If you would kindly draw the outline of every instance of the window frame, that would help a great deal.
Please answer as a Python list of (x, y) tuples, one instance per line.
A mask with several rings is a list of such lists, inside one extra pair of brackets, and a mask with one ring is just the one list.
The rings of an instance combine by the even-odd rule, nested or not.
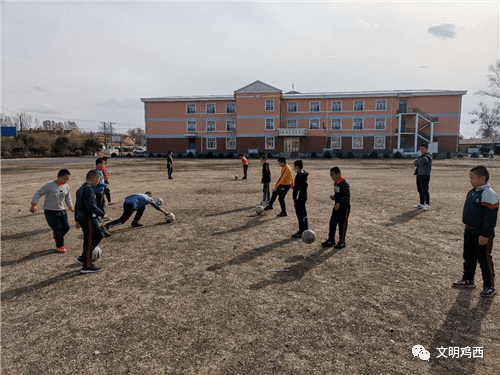
[[(377, 117), (379, 118), (375, 118), (375, 130), (386, 130), (387, 124), (387, 119), (384, 117)], [(378, 127), (378, 124), (377, 124), (379, 120), (382, 121), (383, 121), (383, 127)]]
[[(265, 118), (265, 131), (273, 131), (275, 130), (274, 119), (275, 118)], [(272, 129), (269, 129), (268, 126), (268, 121), (271, 121), (272, 125)]]
[[(287, 119), (287, 129), (297, 129), (298, 127), (298, 120), (296, 119)], [(289, 126), (290, 122), (295, 122), (295, 127), (291, 127)]]
[[(331, 121), (331, 130), (338, 131), (342, 130), (342, 118), (332, 118)], [(339, 128), (334, 128), (334, 121), (339, 122), (340, 126)]]
[[(374, 136), (374, 149), (381, 150), (385, 150), (386, 148), (386, 136)], [(383, 139), (383, 147), (376, 147), (377, 145), (376, 139), (378, 139), (376, 138)]]
[[(321, 102), (319, 101), (310, 101), (310, 105), (309, 108), (310, 112), (320, 112), (321, 110)], [(317, 103), (317, 109), (316, 111), (315, 109), (316, 107), (312, 107)]]
[[(340, 136), (330, 136), (330, 141), (329, 145), (332, 150), (341, 150), (342, 148), (342, 137)], [(333, 139), (338, 139), (338, 147), (334, 147), (333, 144)]]
[[(236, 150), (236, 137), (227, 137), (226, 140), (226, 150)], [(234, 147), (230, 147), (228, 142), (230, 141), (234, 141)]]
[[(376, 110), (379, 111), (387, 111), (387, 100), (381, 99), (377, 100), (376, 101)], [(379, 104), (382, 104), (383, 102), (383, 108), (379, 108)]]
[[(196, 108), (196, 103), (187, 103), (186, 106), (186, 114), (195, 114), (197, 113)], [(190, 108), (193, 108), (194, 110), (194, 112), (190, 112)]]
[[(266, 99), (265, 102), (265, 111), (268, 112), (274, 112), (275, 110), (275, 100), (273, 99)], [(268, 109), (268, 104), (270, 104), (269, 108)]]
[[(352, 127), (353, 130), (364, 130), (364, 119), (362, 118), (353, 118), (353, 122)], [(361, 123), (361, 127), (359, 128), (355, 128), (356, 124), (359, 120)]]
[[(236, 132), (236, 121), (234, 120), (226, 120), (226, 131), (231, 132)], [(234, 123), (234, 129), (230, 129), (229, 124), (230, 123)]]
[[(206, 120), (206, 131), (209, 132), (216, 132), (216, 121), (214, 120)], [(213, 129), (212, 131), (209, 127), (209, 124), (212, 124), (213, 123), (214, 127), (213, 125)]]
[[(364, 111), (365, 105), (363, 104), (365, 104), (364, 100), (357, 100), (353, 101), (353, 111)], [(360, 105), (361, 108), (357, 108), (357, 105)]]
[[(297, 113), (298, 111), (298, 102), (288, 102), (287, 105), (287, 113)], [(295, 110), (290, 110), (290, 106), (291, 104), (295, 106)]]
[[(331, 111), (334, 112), (342, 112), (342, 102), (341, 100), (339, 101), (332, 101), (331, 104)], [(334, 108), (334, 104), (335, 104), (338, 103), (340, 104), (340, 109), (336, 109)]]
[[(360, 136), (353, 136), (352, 139), (352, 149), (355, 150), (363, 150), (364, 144), (364, 137)], [(357, 140), (360, 139), (361, 141), (361, 143), (360, 147), (355, 147), (355, 140)]]
[[(215, 137), (207, 137), (206, 140), (206, 149), (209, 150), (216, 150), (217, 148), (217, 138)], [(209, 142), (213, 142), (214, 146), (215, 147), (210, 147), (209, 144)]]
[[(309, 120), (309, 129), (312, 130), (320, 130), (321, 128), (321, 123), (319, 118), (313, 118)], [(317, 122), (317, 128), (313, 128), (312, 125), (313, 121)]]
[[(214, 103), (206, 103), (205, 106), (205, 110), (206, 114), (215, 114), (216, 112), (216, 104)], [(212, 108), (213, 106), (213, 111), (209, 112), (209, 108)]]
[[(274, 150), (275, 148), (275, 137), (273, 136), (269, 136), (265, 137), (265, 149), (268, 150)], [(268, 144), (268, 140), (272, 140), (272, 147), (269, 147)]]
[[(187, 120), (186, 123), (186, 131), (189, 133), (197, 132), (197, 121), (195, 120)], [(190, 130), (190, 123), (194, 123), (194, 130)]]
[[(225, 113), (229, 114), (236, 113), (236, 103), (226, 103), (226, 111)], [(230, 108), (234, 109), (234, 111), (229, 111), (229, 107)]]

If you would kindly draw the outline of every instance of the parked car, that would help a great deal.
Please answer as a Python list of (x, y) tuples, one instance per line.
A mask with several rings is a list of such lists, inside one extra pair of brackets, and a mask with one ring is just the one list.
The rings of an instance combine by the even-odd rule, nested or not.
[(145, 153), (146, 152), (146, 148), (144, 147), (136, 147), (133, 149), (133, 153), (136, 155), (141, 155)]

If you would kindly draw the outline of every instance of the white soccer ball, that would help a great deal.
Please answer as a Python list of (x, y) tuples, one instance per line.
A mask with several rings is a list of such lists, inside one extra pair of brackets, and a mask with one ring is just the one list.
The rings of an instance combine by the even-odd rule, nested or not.
[(236, 174), (234, 177), (235, 180), (238, 180), (239, 178), (238, 174), (237, 176)]
[(314, 232), (311, 230), (307, 230), (302, 233), (302, 239), (306, 244), (310, 244), (314, 242), (316, 237)]
[(165, 215), (165, 220), (168, 224), (169, 223), (175, 220), (175, 216), (172, 212), (167, 215)]
[(102, 251), (100, 247), (96, 246), (92, 252), (92, 261), (94, 261), (98, 259), (102, 256)]
[(261, 205), (257, 205), (255, 210), (258, 215), (261, 215), (264, 211), (264, 207)]
[(160, 206), (163, 204), (163, 199), (161, 198), (157, 198), (156, 203), (159, 207)]

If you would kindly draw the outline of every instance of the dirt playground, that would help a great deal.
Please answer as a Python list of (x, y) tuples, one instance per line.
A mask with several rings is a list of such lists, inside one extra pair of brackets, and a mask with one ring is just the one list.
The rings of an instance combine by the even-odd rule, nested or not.
[[(468, 175), (471, 167), (482, 163), (490, 169), (492, 188), (500, 194), (500, 158), (435, 160), (430, 184), (431, 208), (427, 213), (413, 208), (418, 201), (412, 160), (342, 160), (304, 159), (304, 167), (309, 173), (309, 198), (307, 206), (310, 227), (316, 234), (316, 241), (309, 245), (290, 237), (298, 228), (291, 192), (286, 197), (288, 217), (277, 217), (279, 204), (259, 217), (254, 208), (262, 200), (261, 167), (258, 159), (250, 159), (249, 180), (233, 180), (234, 175), (242, 175), (239, 159), (175, 159), (173, 179), (168, 181), (165, 158), (110, 159), (108, 170), (113, 204), (105, 209), (112, 220), (120, 217), (125, 196), (149, 190), (164, 200), (164, 208), (175, 213), (176, 221), (166, 224), (161, 213), (148, 206), (142, 219), (143, 228), (132, 228), (130, 222), (110, 230), (113, 236), (102, 240), (103, 257), (95, 263), (103, 269), (101, 273), (83, 275), (73, 261), (82, 252), (82, 230), (74, 228), (74, 214), (67, 212), (72, 227), (64, 240), (68, 253), (57, 253), (42, 208), (35, 215), (29, 212), (31, 197), (45, 183), (55, 178), (59, 168), (69, 168), (72, 200), (85, 178), (86, 172), (94, 166), (94, 158), (1, 161), (1, 373), (7, 375), (78, 374), (170, 374), (189, 375), (278, 374), (289, 375), (486, 374), (500, 374), (500, 295), (488, 300), (480, 297), (482, 281), (478, 266), (475, 290), (455, 290), (450, 284), (462, 276), (462, 208), (470, 186)], [(319, 244), (327, 239), (333, 187), (328, 170), (337, 164), (350, 184), (352, 206), (345, 249), (323, 248)], [(422, 345), (431, 355), (426, 361), (411, 353), (414, 345)], [(275, 158), (270, 160), (273, 185), (281, 171)], [(500, 240), (493, 247), (493, 258), (500, 273)]]

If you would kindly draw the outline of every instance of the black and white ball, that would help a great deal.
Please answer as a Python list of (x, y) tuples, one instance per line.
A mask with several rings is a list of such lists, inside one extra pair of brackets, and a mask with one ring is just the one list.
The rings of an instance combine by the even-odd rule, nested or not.
[(98, 259), (102, 256), (102, 251), (100, 247), (98, 246), (96, 246), (92, 252), (92, 261), (94, 261)]
[(309, 244), (313, 243), (314, 242), (316, 237), (314, 232), (311, 230), (307, 230), (302, 233), (302, 239), (304, 243)]

